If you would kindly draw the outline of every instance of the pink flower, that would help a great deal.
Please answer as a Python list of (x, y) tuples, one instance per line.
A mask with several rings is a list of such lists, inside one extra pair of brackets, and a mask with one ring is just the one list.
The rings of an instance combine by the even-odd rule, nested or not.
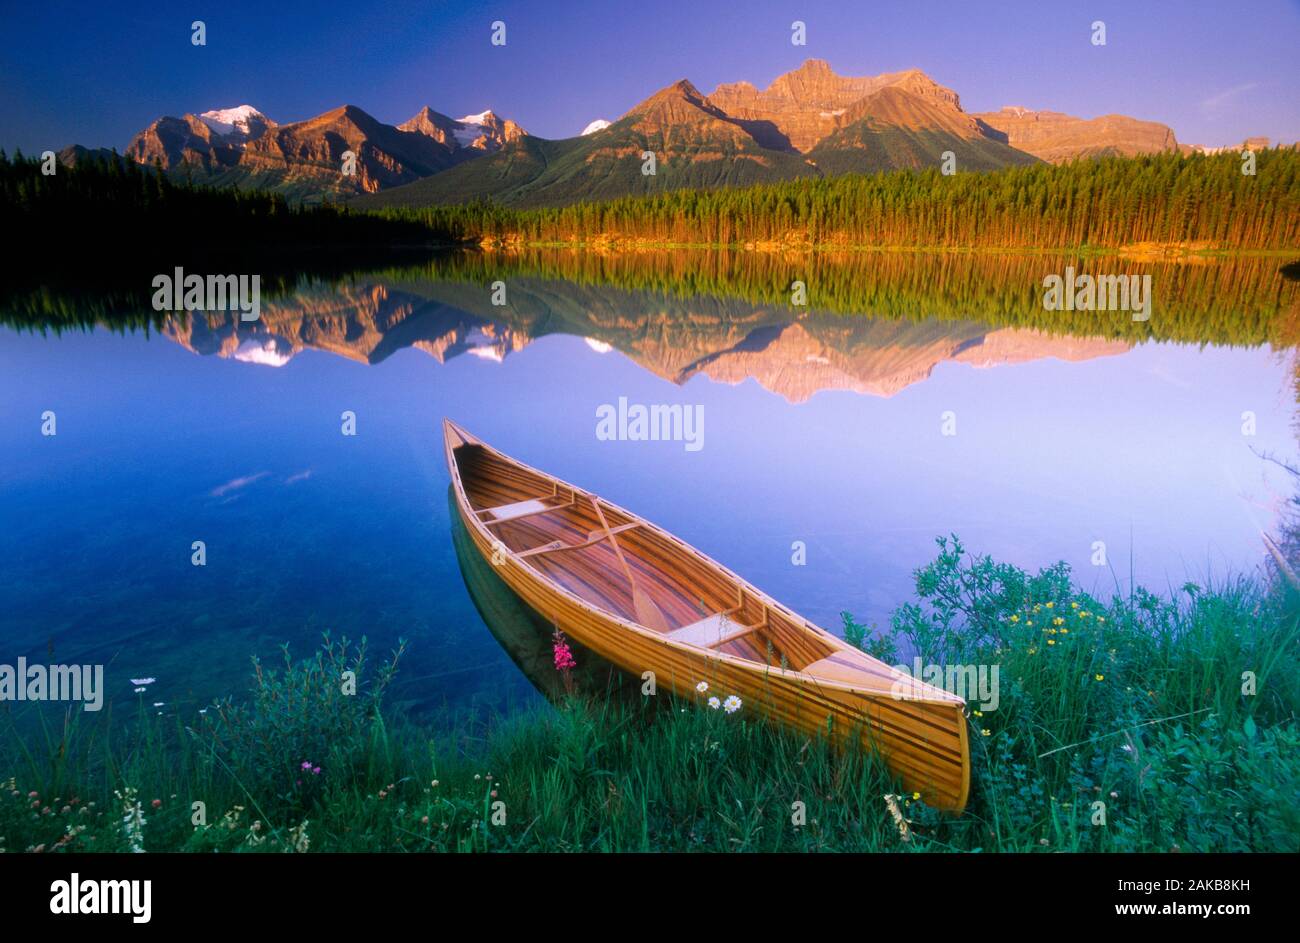
[(312, 768), (313, 775), (318, 775), (321, 773), (321, 769), (318, 765)]
[(301, 770), (308, 771), (312, 769), (312, 763), (309, 761), (304, 761), (301, 765)]
[(563, 634), (557, 629), (553, 636), (553, 643), (554, 665), (557, 671), (565, 672), (576, 667), (576, 662)]
[(162, 799), (154, 799), (151, 804), (153, 808), (157, 809), (161, 807), (162, 803)]

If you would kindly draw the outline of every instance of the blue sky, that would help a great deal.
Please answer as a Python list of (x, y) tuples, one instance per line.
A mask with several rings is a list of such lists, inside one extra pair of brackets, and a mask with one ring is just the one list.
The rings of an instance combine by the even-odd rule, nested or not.
[[(225, 0), (220, 3), (181, 3), (160, 11), (152, 4), (5, 4), (0, 15), (0, 146), (33, 152), (74, 143), (121, 148), (154, 117), (250, 103), (281, 123), (305, 118), (350, 102), (389, 122), (403, 121), (425, 103), (453, 117), (490, 108), (544, 137), (572, 136), (594, 117), (616, 118), (656, 89), (686, 77), (707, 93), (720, 82), (747, 79), (761, 87), (808, 57), (825, 58), (841, 74), (870, 74), (916, 67), (958, 92), (969, 112), (1013, 104), (1090, 116), (1116, 112), (1168, 123), (1186, 143), (1233, 144), (1252, 134), (1290, 142), (1300, 136), (1300, 0), (1266, 0), (1237, 6), (1202, 2), (878, 2), (874, 3), (748, 2), (447, 3), (429, 2), (272, 3)], [(207, 47), (190, 45), (190, 22), (207, 23)], [(790, 23), (807, 22), (807, 47), (790, 44)], [(1107, 46), (1090, 45), (1090, 23), (1106, 22)], [(507, 45), (490, 45), (490, 23), (507, 23)]]

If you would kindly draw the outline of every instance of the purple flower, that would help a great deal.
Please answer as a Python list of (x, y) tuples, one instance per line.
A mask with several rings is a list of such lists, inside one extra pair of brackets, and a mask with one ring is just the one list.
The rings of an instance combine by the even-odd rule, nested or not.
[(312, 769), (312, 765), (310, 761), (304, 761), (301, 765), (301, 769), (305, 771)]
[(312, 769), (313, 774), (315, 775), (319, 775), (321, 771), (321, 767), (317, 766)]

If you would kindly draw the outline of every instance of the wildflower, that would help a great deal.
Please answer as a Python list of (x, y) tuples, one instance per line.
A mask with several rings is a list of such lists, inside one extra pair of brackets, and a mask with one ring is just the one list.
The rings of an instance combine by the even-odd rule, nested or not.
[(1013, 614), (1010, 618), (1011, 623), (1019, 623), (1019, 614)]
[(911, 838), (910, 831), (908, 824), (897, 804), (896, 797), (892, 795), (886, 795), (883, 797), (890, 814), (898, 828), (901, 840), (905, 842), (910, 842)]
[(152, 677), (137, 679), (130, 679), (130, 684), (137, 686), (144, 686), (152, 684), (156, 682), (156, 679)]
[(38, 791), (33, 790), (28, 793), (28, 797), (29, 799), (33, 798), (37, 798), (39, 794)]
[(154, 702), (153, 705), (154, 708), (165, 706), (165, 702)]
[(975, 716), (979, 717), (983, 717), (983, 712), (979, 710), (974, 710), (973, 712)]
[(1052, 625), (1056, 626), (1060, 626), (1064, 624), (1064, 619), (1059, 616), (1053, 618)]
[(1059, 630), (1061, 634), (1068, 634), (1069, 630), (1066, 628), (1062, 628)]
[(553, 658), (555, 670), (562, 672), (567, 672), (576, 666), (576, 661), (562, 632), (557, 629), (553, 636)]
[(1037, 651), (1037, 647), (1031, 647), (1026, 651), (1030, 655), (1034, 655)]
[(426, 815), (421, 818), (420, 822), (423, 825), (429, 825), (429, 817)]
[(711, 696), (708, 700), (708, 704), (711, 708), (716, 709), (721, 708), (721, 702), (719, 698), (715, 696)]
[(162, 804), (162, 800), (155, 797), (151, 804), (154, 809), (160, 808)]
[(1080, 607), (1077, 601), (1071, 603), (1071, 608), (1076, 610)]
[(312, 771), (313, 775), (319, 775), (321, 772), (321, 767), (317, 766), (313, 766)]
[(301, 765), (301, 769), (305, 771), (311, 769), (312, 765), (310, 761), (304, 761)]
[(497, 798), (498, 796), (498, 791), (494, 789), (490, 791), (490, 797), (493, 798)]
[(1054, 608), (1054, 601), (1050, 601), (1045, 604), (1047, 609), (1051, 609)]
[(911, 795), (913, 800), (918, 800), (921, 798), (921, 794), (919, 792), (915, 792)]
[(435, 779), (431, 781), (431, 786), (436, 789), (439, 785), (439, 781)]
[(725, 711), (730, 714), (739, 710), (742, 705), (741, 699), (737, 695), (732, 695), (727, 697), (723, 704)]
[(1104, 681), (1104, 675), (1099, 673), (1094, 675), (1094, 679), (1096, 682), (1100, 682)]
[(307, 852), (310, 846), (310, 842), (307, 832), (307, 827), (310, 821), (305, 819), (300, 825), (291, 830), (290, 834), (292, 839), (295, 853), (303, 853)]
[(1047, 645), (1051, 646), (1055, 644), (1055, 640), (1054, 639), (1050, 639), (1047, 641)]
[(143, 828), (146, 822), (141, 803), (136, 799), (137, 791), (134, 787), (126, 787), (120, 791), (115, 790), (114, 794), (121, 802), (122, 816), (122, 830), (131, 851), (135, 853), (141, 853), (145, 851), (143, 844)]
[(474, 778), (475, 781), (479, 781), (481, 778), (480, 774), (476, 774), (475, 773)]
[(134, 693), (143, 693), (147, 690), (146, 689), (145, 687), (138, 687), (134, 689)]
[(981, 732), (983, 737), (984, 736), (986, 737), (991, 736), (991, 730), (987, 728), (983, 728)]
[(696, 686), (697, 692), (702, 693), (706, 692), (709, 687), (707, 681), (700, 681)]

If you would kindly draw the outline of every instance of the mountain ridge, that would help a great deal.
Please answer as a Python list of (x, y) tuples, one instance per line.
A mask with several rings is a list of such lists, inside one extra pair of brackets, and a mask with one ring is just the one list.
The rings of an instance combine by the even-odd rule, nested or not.
[[(454, 119), (426, 105), (403, 123), (386, 124), (355, 105), (344, 105), (303, 120), (280, 124), (250, 105), (158, 118), (131, 139), (126, 158), (218, 186), (255, 186), (279, 190), (295, 200), (350, 199), (360, 208), (487, 200), (524, 207), (661, 192), (666, 189), (726, 187), (826, 175), (936, 166), (951, 152), (958, 171), (981, 171), (1036, 162), (1186, 149), (1167, 126), (1116, 114), (1086, 120), (1059, 112), (1007, 107), (996, 112), (966, 113), (958, 94), (917, 68), (865, 76), (839, 75), (826, 60), (811, 58), (760, 88), (748, 81), (722, 82), (707, 95), (685, 77), (657, 90), (612, 122), (594, 121), (572, 138), (539, 138), (490, 110)], [(641, 171), (647, 151), (655, 155), (653, 173)], [(344, 154), (354, 154), (352, 173), (345, 173)], [(73, 146), (64, 150), (71, 156), (93, 152)]]

